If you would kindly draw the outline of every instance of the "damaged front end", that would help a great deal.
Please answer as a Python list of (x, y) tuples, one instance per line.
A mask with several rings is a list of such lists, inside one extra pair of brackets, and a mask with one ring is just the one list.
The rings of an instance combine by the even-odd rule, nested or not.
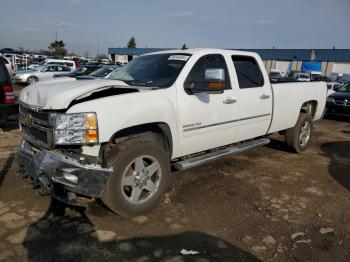
[(83, 160), (80, 161), (64, 154), (57, 150), (51, 150), (39, 149), (34, 146), (25, 140), (22, 140), (17, 158), (22, 174), (30, 179), (34, 185), (39, 186), (41, 190), (41, 194), (50, 194), (55, 198), (70, 205), (81, 205), (75, 197), (80, 196), (95, 198), (99, 198), (101, 195), (107, 182), (113, 174), (113, 168), (104, 168), (99, 165), (93, 164), (88, 164)]
[[(58, 138), (59, 134), (68, 129), (57, 129), (58, 123), (57, 116), (62, 116), (62, 112), (36, 110), (21, 103), (19, 111), (20, 111), (19, 120), (23, 138), (18, 152), (17, 159), (23, 174), (35, 187), (40, 189), (39, 194), (42, 195), (50, 194), (59, 200), (68, 204), (79, 205), (77, 201), (77, 196), (82, 196), (92, 198), (99, 198), (103, 191), (105, 185), (111, 176), (113, 170), (103, 167), (98, 157), (94, 157), (84, 154), (82, 144), (67, 145), (65, 140), (68, 135), (63, 134), (65, 139)], [(86, 132), (87, 136), (90, 132), (97, 133), (97, 123), (91, 123)], [(65, 133), (72, 133), (71, 137), (76, 141), (76, 132), (82, 132), (78, 129), (69, 130)], [(93, 136), (94, 142), (98, 142), (98, 136)], [(94, 148), (93, 144), (88, 148)]]

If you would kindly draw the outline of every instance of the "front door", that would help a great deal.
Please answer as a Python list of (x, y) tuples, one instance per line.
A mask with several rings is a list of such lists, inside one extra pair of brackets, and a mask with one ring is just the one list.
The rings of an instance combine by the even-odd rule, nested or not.
[[(237, 100), (232, 89), (229, 75), (225, 59), (221, 54), (212, 54), (203, 56), (195, 63), (182, 86), (179, 87), (178, 97), (179, 105), (181, 138), (180, 145), (181, 150), (180, 155), (186, 155), (233, 143), (237, 129), (237, 123), (234, 121), (237, 117)], [(214, 94), (204, 93), (206, 92), (193, 94), (185, 90), (184, 85), (193, 83), (200, 84), (205, 84), (205, 69), (224, 69), (225, 73), (225, 90), (221, 93)]]

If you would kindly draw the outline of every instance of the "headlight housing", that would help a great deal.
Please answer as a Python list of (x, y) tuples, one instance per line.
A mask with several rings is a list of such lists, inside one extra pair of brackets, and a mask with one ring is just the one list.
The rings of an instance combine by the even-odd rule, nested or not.
[(334, 102), (334, 98), (332, 97), (327, 97), (327, 102), (335, 103)]
[(60, 114), (56, 114), (55, 123), (54, 139), (56, 145), (89, 144), (93, 144), (98, 143), (99, 139), (98, 132), (98, 125), (96, 113), (91, 112), (89, 113), (74, 113)]

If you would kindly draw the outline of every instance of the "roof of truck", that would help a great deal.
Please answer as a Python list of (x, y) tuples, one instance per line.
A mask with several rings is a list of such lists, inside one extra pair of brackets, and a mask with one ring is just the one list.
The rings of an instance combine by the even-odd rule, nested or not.
[[(236, 50), (253, 52), (259, 54), (263, 60), (272, 60), (291, 61), (295, 60), (302, 61), (313, 61), (311, 60), (319, 61), (350, 62), (350, 49), (285, 49), (279, 49), (275, 48), (269, 49), (244, 49), (238, 48), (232, 50)], [(139, 56), (148, 53), (167, 50), (174, 50), (179, 51), (179, 49), (173, 48), (108, 48), (108, 54), (121, 55), (134, 55)]]
[(160, 54), (174, 53), (179, 54), (192, 54), (201, 53), (199, 54), (206, 53), (225, 53), (241, 55), (251, 55), (255, 54), (256, 56), (256, 53), (243, 51), (235, 50), (222, 49), (214, 48), (194, 48), (192, 49), (173, 49), (161, 51), (159, 51), (145, 54), (143, 55)]

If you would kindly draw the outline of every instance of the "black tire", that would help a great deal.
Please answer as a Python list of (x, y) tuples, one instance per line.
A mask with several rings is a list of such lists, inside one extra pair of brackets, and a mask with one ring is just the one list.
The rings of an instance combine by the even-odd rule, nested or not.
[[(101, 199), (106, 206), (114, 212), (122, 216), (131, 217), (145, 213), (155, 207), (167, 190), (170, 178), (170, 157), (169, 153), (164, 145), (160, 136), (151, 132), (147, 132), (141, 134), (129, 136), (121, 139), (111, 146), (107, 153), (107, 165), (114, 168), (114, 174), (106, 186), (102, 195)], [(122, 186), (122, 182), (123, 176), (132, 166), (133, 161), (141, 156), (148, 156), (152, 157), (158, 161), (161, 174), (156, 192), (146, 202), (136, 204), (128, 202), (125, 190), (125, 186)], [(135, 187), (130, 187), (130, 196)], [(141, 193), (151, 194), (141, 189)]]
[(34, 76), (30, 76), (27, 80), (27, 83), (28, 85), (33, 84), (37, 82), (38, 82), (38, 78)]
[[(301, 113), (294, 127), (286, 130), (285, 137), (285, 141), (287, 145), (297, 153), (301, 153), (304, 151), (311, 145), (313, 137), (313, 123), (311, 115), (306, 113)], [(308, 124), (310, 128), (310, 132), (309, 137), (306, 142), (307, 143), (303, 143), (299, 140), (302, 132), (302, 127), (305, 127), (306, 124)]]

